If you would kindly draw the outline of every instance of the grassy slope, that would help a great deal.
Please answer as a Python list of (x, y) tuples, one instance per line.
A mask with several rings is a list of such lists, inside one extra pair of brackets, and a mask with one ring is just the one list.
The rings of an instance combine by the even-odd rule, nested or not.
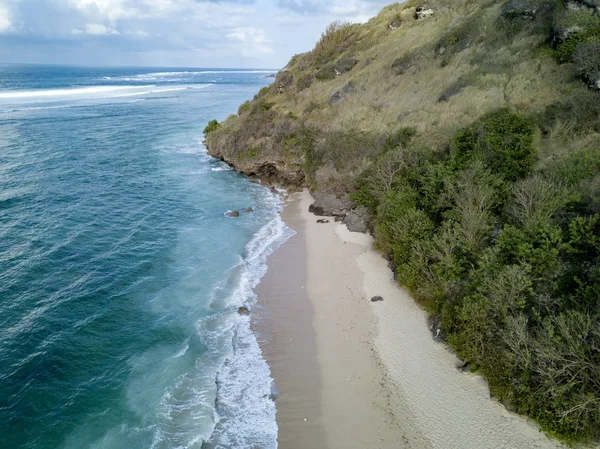
[[(523, 23), (520, 34), (510, 30), (512, 23), (504, 23), (500, 17), (502, 2), (492, 1), (439, 0), (428, 3), (435, 11), (435, 16), (420, 20), (414, 20), (415, 2), (391, 5), (366, 24), (352, 27), (345, 41), (324, 58), (313, 52), (295, 56), (271, 87), (260, 93), (261, 104), (273, 105), (273, 110), (253, 112), (253, 106), (224, 122), (219, 130), (208, 137), (209, 149), (245, 169), (254, 163), (280, 158), (289, 166), (299, 166), (307, 171), (309, 184), (320, 190), (343, 190), (349, 188), (350, 180), (369, 163), (364, 157), (378, 152), (382, 139), (400, 127), (414, 127), (425, 144), (440, 147), (446, 145), (457, 130), (494, 108), (505, 107), (527, 114), (544, 111), (549, 105), (560, 102), (587, 88), (575, 78), (575, 71), (571, 64), (557, 64), (547, 44), (551, 18), (544, 16), (532, 23)], [(587, 137), (569, 135), (558, 145), (555, 137), (563, 133), (564, 121), (546, 124), (552, 139), (541, 139), (539, 147), (540, 163), (557, 153), (588, 145)], [(317, 177), (306, 168), (305, 148), (284, 141), (298, 134), (298, 129), (305, 126), (315, 127), (316, 150), (322, 170)], [(357, 66), (345, 74), (326, 81), (314, 80), (308, 88), (302, 90), (297, 84), (328, 67), (328, 74), (334, 74), (330, 63), (345, 57), (357, 58)], [(348, 150), (340, 162), (335, 133), (349, 131), (361, 134), (360, 148), (350, 148), (352, 161), (347, 160)], [(330, 97), (350, 82), (355, 89), (341, 101), (330, 106)], [(460, 40), (440, 57), (437, 48), (441, 41), (454, 33)], [(442, 94), (453, 87), (464, 87), (448, 101), (438, 101)], [(406, 69), (402, 75), (393, 66), (395, 60), (406, 61)], [(403, 24), (393, 32), (388, 27), (400, 15)], [(281, 79), (284, 83), (292, 77), (292, 84), (284, 87), (282, 95), (276, 92)], [(599, 140), (597, 134), (589, 139)]]
[[(567, 44), (600, 45), (600, 20), (585, 8), (570, 11), (561, 0), (519, 0), (517, 4), (535, 6), (535, 19), (510, 18), (501, 12), (507, 3), (488, 0), (431, 0), (434, 16), (416, 20), (414, 1), (391, 5), (366, 24), (330, 28), (312, 52), (295, 56), (270, 87), (263, 89), (252, 102), (207, 134), (208, 150), (247, 173), (274, 177), (277, 181), (335, 193), (352, 192), (357, 202), (370, 207), (377, 245), (394, 263), (399, 279), (440, 322), (449, 343), (472, 367), (487, 376), (493, 394), (517, 410), (536, 418), (545, 430), (570, 442), (597, 439), (600, 435), (600, 161), (600, 94), (580, 78)], [(577, 40), (550, 43), (565, 29), (579, 29)], [(341, 75), (334, 72), (344, 66), (351, 69)], [(336, 91), (342, 100), (331, 101)]]

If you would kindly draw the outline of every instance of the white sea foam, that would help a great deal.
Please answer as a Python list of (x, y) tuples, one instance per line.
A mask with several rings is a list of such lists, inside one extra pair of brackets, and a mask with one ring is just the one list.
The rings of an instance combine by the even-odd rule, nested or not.
[[(277, 438), (276, 407), (270, 396), (273, 390), (273, 381), (269, 367), (263, 357), (260, 347), (252, 330), (249, 317), (240, 315), (234, 312), (235, 321), (232, 330), (231, 350), (217, 375), (217, 397), (216, 406), (217, 422), (213, 433), (208, 442), (208, 447), (216, 449), (236, 448), (247, 449), (258, 447), (265, 449), (277, 449)], [(238, 275), (236, 287), (228, 299), (230, 305), (234, 310), (243, 305), (250, 307), (256, 303), (256, 296), (253, 290), (267, 270), (266, 259), (275, 249), (291, 236), (294, 232), (285, 226), (278, 214), (272, 220), (260, 229), (246, 246)], [(280, 207), (278, 199), (273, 196), (273, 207)]]
[(0, 91), (0, 102), (11, 103), (33, 103), (72, 100), (77, 100), (130, 97), (180, 91), (191, 89), (201, 89), (211, 86), (211, 84), (204, 84), (202, 85), (187, 85), (165, 86), (150, 85), (132, 86), (94, 86), (63, 89), (45, 89), (25, 91)]
[(206, 70), (204, 71), (177, 71), (157, 72), (153, 72), (135, 75), (131, 75), (116, 77), (104, 77), (103, 80), (120, 81), (136, 81), (140, 82), (147, 81), (168, 81), (188, 79), (191, 77), (198, 75), (213, 74), (273, 74), (278, 72), (275, 70)]

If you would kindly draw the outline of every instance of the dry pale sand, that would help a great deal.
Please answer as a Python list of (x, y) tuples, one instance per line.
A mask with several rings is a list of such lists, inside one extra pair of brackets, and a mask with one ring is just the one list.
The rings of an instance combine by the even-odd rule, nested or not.
[[(308, 192), (292, 195), (284, 215), (284, 221), (298, 233), (268, 259), (269, 271), (257, 289), (263, 306), (258, 325), (268, 334), (263, 344), (263, 350), (272, 370), (279, 392), (278, 403), (279, 445), (280, 449), (349, 449), (382, 448), (498, 449), (559, 448), (558, 444), (545, 437), (533, 423), (508, 411), (490, 398), (488, 389), (481, 377), (464, 373), (456, 368), (460, 362), (444, 345), (434, 342), (427, 326), (426, 315), (394, 281), (384, 259), (372, 249), (372, 237), (348, 232), (345, 226), (336, 223), (316, 224), (316, 217), (307, 212), (312, 199)], [(377, 295), (383, 296), (384, 302), (371, 303), (370, 298)]]

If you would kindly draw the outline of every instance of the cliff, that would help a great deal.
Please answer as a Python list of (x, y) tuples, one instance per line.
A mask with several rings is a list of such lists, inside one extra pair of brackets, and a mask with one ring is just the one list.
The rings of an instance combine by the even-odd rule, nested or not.
[(393, 265), (399, 280), (431, 314), (436, 335), (446, 340), (471, 368), (487, 376), (492, 394), (513, 409), (537, 419), (546, 431), (568, 441), (597, 440), (600, 436), (600, 115), (600, 2), (596, 0), (432, 0), (425, 5), (412, 1), (390, 5), (364, 25), (332, 23), (311, 52), (294, 56), (269, 87), (262, 89), (254, 99), (241, 105), (236, 115), (206, 128), (206, 143), (210, 154), (226, 161), (241, 172), (292, 187), (307, 186), (323, 199), (318, 207), (334, 202), (345, 204), (340, 216), (359, 206), (347, 220), (368, 215), (377, 246)]

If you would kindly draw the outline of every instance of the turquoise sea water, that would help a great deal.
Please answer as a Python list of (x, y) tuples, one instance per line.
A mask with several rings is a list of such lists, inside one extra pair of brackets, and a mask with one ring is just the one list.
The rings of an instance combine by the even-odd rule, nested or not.
[[(255, 301), (252, 289), (265, 271), (265, 257), (290, 235), (278, 215), (280, 201), (265, 188), (255, 185), (208, 156), (202, 144), (202, 130), (209, 118), (223, 119), (270, 81), (264, 72), (190, 69), (96, 69), (0, 65), (0, 448), (113, 448), (276, 448), (275, 404), (268, 398), (273, 382), (247, 318), (237, 314), (237, 307)], [(255, 209), (235, 219), (225, 217), (225, 211)]]

